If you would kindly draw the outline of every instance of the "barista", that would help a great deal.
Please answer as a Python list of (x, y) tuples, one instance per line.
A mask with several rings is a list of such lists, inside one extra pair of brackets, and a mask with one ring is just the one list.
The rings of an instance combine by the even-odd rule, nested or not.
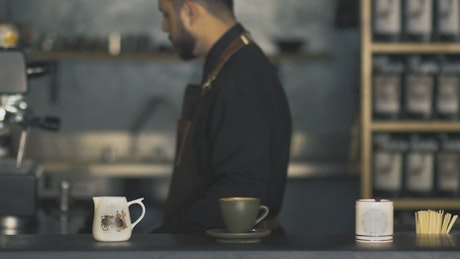
[(202, 81), (200, 85), (190, 85), (186, 87), (181, 119), (178, 124), (177, 144), (174, 171), (165, 210), (164, 221), (161, 227), (153, 232), (159, 233), (202, 232), (208, 229), (223, 226), (219, 210), (218, 198), (234, 196), (245, 197), (257, 197), (271, 209), (268, 218), (263, 224), (272, 230), (278, 227), (277, 216), (280, 210), (284, 194), (290, 145), (291, 127), (291, 118), (287, 100), (281, 84), (272, 65), (257, 44), (253, 42), (249, 34), (233, 15), (233, 0), (159, 0), (159, 8), (164, 18), (162, 27), (183, 60), (188, 60), (198, 57), (205, 57)]

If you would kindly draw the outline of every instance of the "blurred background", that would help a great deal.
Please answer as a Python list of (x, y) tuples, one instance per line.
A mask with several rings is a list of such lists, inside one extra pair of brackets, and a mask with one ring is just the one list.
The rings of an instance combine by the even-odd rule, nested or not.
[[(175, 55), (161, 27), (162, 17), (154, 0), (65, 0), (0, 0), (0, 21), (17, 25), (21, 32), (21, 45), (30, 60), (46, 61), (49, 70), (46, 75), (29, 80), (28, 91), (24, 97), (33, 112), (58, 117), (61, 121), (59, 132), (32, 130), (24, 159), (39, 164), (41, 172), (38, 181), (38, 191), (40, 203), (38, 232), (53, 232), (70, 233), (84, 230), (88, 211), (92, 209), (91, 197), (97, 195), (123, 195), (131, 199), (144, 196), (149, 210), (137, 232), (148, 232), (161, 222), (162, 206), (168, 190), (175, 144), (175, 130), (185, 84), (200, 82), (202, 61), (183, 62)], [(237, 17), (273, 61), (276, 66), (289, 100), (294, 126), (289, 177), (281, 219), (288, 233), (320, 235), (354, 233), (354, 203), (359, 195), (359, 180), (356, 168), (357, 154), (356, 120), (359, 110), (360, 47), (359, 12), (357, 1), (330, 0), (235, 0)], [(14, 156), (18, 148), (15, 134), (4, 135), (5, 157)], [(68, 202), (69, 209), (63, 218), (61, 202)]]

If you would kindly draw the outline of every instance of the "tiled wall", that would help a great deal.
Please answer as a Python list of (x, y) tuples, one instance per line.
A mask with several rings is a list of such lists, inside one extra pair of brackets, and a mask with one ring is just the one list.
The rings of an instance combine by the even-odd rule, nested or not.
[[(359, 29), (340, 30), (333, 25), (338, 0), (236, 0), (236, 10), (238, 18), (253, 34), (257, 42), (269, 53), (277, 50), (272, 40), (276, 38), (300, 37), (307, 42), (303, 51), (327, 52), (333, 56), (331, 60), (299, 62), (285, 62), (279, 65), (279, 72), (285, 87), (291, 106), (296, 134), (293, 157), (303, 159), (320, 157), (337, 159), (346, 158), (353, 120), (357, 112), (359, 81)], [(31, 106), (37, 114), (57, 115), (63, 119), (61, 134), (76, 132), (88, 132), (129, 131), (135, 117), (150, 99), (160, 97), (168, 99), (175, 108), (163, 107), (150, 118), (146, 131), (173, 132), (175, 127), (174, 113), (179, 110), (183, 87), (187, 82), (199, 80), (202, 65), (198, 62), (184, 63), (180, 61), (150, 62), (66, 61), (59, 63), (57, 77), (57, 99), (53, 103), (50, 76), (30, 81), (30, 91), (27, 96)], [(113, 31), (118, 31), (125, 35), (140, 34), (149, 36), (155, 44), (167, 44), (166, 36), (161, 32), (161, 17), (155, 0), (8, 0), (0, 0), (0, 7), (8, 9), (0, 12), (0, 18), (11, 17), (13, 21), (23, 24), (30, 24), (36, 38), (50, 32), (57, 33), (62, 37), (81, 35), (105, 38)], [(33, 149), (28, 155), (34, 155)]]

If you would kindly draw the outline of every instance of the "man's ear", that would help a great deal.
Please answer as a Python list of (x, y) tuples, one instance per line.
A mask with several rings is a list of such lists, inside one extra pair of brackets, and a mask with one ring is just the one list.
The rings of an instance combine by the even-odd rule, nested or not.
[(198, 4), (192, 0), (185, 0), (183, 4), (182, 11), (185, 19), (186, 18), (190, 23), (190, 25), (193, 25), (197, 20), (200, 14), (199, 11)]

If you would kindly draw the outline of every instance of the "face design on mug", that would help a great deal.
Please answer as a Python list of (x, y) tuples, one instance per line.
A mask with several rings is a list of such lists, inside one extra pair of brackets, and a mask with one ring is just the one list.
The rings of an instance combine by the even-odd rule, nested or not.
[(101, 229), (105, 232), (109, 231), (114, 230), (117, 232), (119, 232), (127, 228), (126, 219), (126, 212), (123, 210), (116, 210), (115, 213), (111, 213), (101, 216)]

